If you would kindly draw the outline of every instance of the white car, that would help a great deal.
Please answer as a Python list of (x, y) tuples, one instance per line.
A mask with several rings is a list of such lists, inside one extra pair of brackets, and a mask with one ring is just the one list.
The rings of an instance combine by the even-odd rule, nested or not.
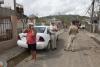
[[(47, 26), (35, 26), (35, 29), (37, 30), (36, 41), (36, 45), (37, 43), (36, 48), (37, 49), (50, 49), (50, 36), (49, 27)], [(26, 48), (28, 48), (28, 46), (26, 42), (26, 37), (24, 37), (28, 34), (26, 33), (20, 33), (19, 36), (19, 38), (17, 42), (18, 46)]]
[(86, 26), (85, 25), (81, 25), (80, 27), (81, 29), (85, 29)]

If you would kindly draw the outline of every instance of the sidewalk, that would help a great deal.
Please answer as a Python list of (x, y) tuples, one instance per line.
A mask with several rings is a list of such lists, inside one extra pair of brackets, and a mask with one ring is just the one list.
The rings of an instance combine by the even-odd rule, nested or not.
[(5, 65), (5, 62), (7, 65), (7, 61), (8, 61), (13, 58), (16, 57), (25, 51), (25, 49), (21, 48), (20, 48), (17, 46), (13, 48), (6, 51), (2, 54), (0, 56), (0, 60), (2, 63), (3, 61)]

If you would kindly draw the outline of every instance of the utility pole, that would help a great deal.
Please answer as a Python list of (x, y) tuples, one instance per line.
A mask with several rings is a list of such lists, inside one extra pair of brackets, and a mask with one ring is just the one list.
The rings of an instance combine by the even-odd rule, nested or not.
[(91, 23), (91, 29), (90, 27), (91, 31), (92, 33), (93, 31), (93, 25), (92, 27), (94, 15), (94, 10), (95, 0), (93, 0), (92, 3), (91, 15), (90, 21)]
[(15, 16), (17, 12), (16, 11), (16, 0), (14, 0), (14, 6)]
[(98, 17), (99, 19), (98, 18), (99, 28), (98, 26), (100, 32), (100, 0), (98, 1), (99, 5), (99, 10)]
[(14, 0), (14, 9), (16, 12), (16, 0)]
[[(100, 21), (100, 0), (99, 1), (98, 3), (99, 3), (99, 21)], [(100, 23), (100, 22), (99, 23)]]

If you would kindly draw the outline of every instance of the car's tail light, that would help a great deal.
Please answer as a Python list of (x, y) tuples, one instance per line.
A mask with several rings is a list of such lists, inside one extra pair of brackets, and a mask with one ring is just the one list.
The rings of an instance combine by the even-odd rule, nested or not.
[(21, 40), (20, 36), (18, 34), (17, 39), (20, 40)]
[(44, 42), (45, 41), (43, 37), (40, 36), (38, 41), (40, 42)]

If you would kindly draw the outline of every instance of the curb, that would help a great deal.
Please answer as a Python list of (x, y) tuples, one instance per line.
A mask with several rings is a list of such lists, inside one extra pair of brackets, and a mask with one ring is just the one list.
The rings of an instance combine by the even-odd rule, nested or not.
[[(98, 44), (100, 44), (100, 40), (97, 36), (96, 38), (96, 35), (92, 33), (88, 33), (87, 35), (91, 38)], [(99, 37), (100, 37), (100, 36), (99, 35)]]
[(2, 54), (0, 56), (0, 61), (4, 63), (6, 66), (3, 67), (6, 67), (7, 66), (7, 62), (11, 59), (18, 56), (22, 53), (26, 51), (25, 50), (24, 48), (15, 47), (6, 51)]
[(95, 37), (91, 37), (96, 43), (100, 45), (100, 40)]

